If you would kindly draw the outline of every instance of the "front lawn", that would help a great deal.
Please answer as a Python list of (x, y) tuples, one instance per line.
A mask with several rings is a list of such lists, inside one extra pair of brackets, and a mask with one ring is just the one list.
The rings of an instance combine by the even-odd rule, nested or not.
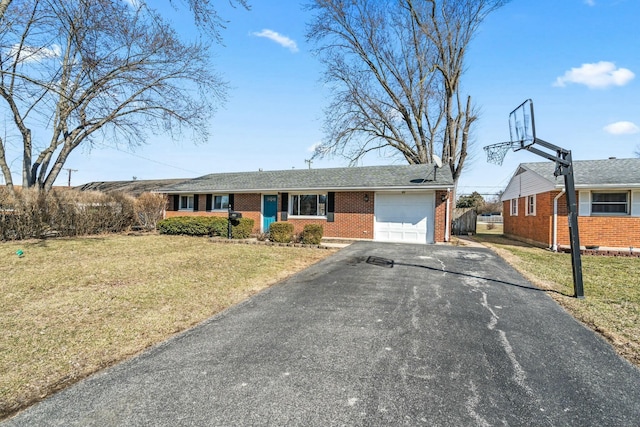
[(117, 236), (0, 243), (0, 379), (0, 419), (31, 403), (96, 371), (133, 355), (182, 331), (331, 254), (332, 250), (320, 249), (214, 243), (207, 238), (155, 235)]
[(499, 236), (487, 234), (477, 234), (474, 239), (492, 248), (533, 283), (541, 288), (551, 290), (548, 294), (576, 318), (604, 336), (623, 357), (640, 367), (640, 257), (609, 257), (589, 255), (582, 255), (584, 293), (586, 298), (578, 300), (574, 298), (573, 279), (570, 253), (557, 253), (544, 249), (533, 247)]

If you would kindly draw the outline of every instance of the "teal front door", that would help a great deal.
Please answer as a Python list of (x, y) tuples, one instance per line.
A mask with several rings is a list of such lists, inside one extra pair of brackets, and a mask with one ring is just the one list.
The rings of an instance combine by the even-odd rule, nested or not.
[(263, 232), (268, 232), (270, 224), (276, 221), (277, 209), (277, 195), (263, 195)]

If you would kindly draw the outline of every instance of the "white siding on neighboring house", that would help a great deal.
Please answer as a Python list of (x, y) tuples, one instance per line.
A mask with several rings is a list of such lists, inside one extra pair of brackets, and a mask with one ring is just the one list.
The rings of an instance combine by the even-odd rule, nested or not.
[(579, 191), (578, 210), (578, 216), (591, 216), (591, 200), (590, 191)]
[(501, 201), (513, 199), (520, 197), (524, 197), (554, 190), (555, 188), (555, 183), (544, 178), (532, 171), (520, 168), (516, 173), (507, 186), (501, 198)]
[(631, 207), (631, 216), (638, 217), (640, 217), (640, 190), (633, 190), (632, 192)]

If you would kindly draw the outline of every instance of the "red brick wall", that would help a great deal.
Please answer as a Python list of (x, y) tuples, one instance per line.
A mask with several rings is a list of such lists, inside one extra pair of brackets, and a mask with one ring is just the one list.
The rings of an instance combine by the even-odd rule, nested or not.
[[(640, 217), (620, 216), (578, 216), (579, 237), (581, 246), (594, 245), (604, 247), (626, 248), (631, 247), (640, 247)], [(536, 195), (536, 217), (525, 217), (525, 198), (518, 198), (518, 217), (510, 217), (510, 201), (503, 202), (504, 222), (504, 234), (532, 241), (550, 247), (553, 243), (553, 199), (560, 193), (556, 191)], [(566, 246), (570, 244), (568, 223), (566, 194), (558, 199), (557, 240), (558, 245)]]
[[(317, 219), (297, 218), (289, 216), (288, 221), (294, 225), (294, 233), (299, 233), (303, 231), (304, 225), (309, 224), (319, 224), (323, 226), (324, 236), (331, 237), (351, 239), (355, 238), (360, 239), (373, 239), (374, 213), (374, 200), (375, 196), (373, 192), (335, 192), (335, 205), (334, 222), (329, 222), (325, 219)], [(365, 194), (369, 198), (365, 203)], [(280, 205), (280, 194), (279, 196), (279, 207)]]
[[(449, 235), (451, 232), (451, 217), (446, 218), (447, 212), (447, 205), (450, 204), (452, 199), (447, 191), (436, 191), (435, 198), (435, 223), (434, 238), (435, 242), (445, 242), (445, 232), (446, 222), (449, 221)], [(449, 216), (453, 214), (453, 210), (450, 206), (449, 211)]]
[(234, 194), (234, 205), (232, 206), (233, 210), (241, 212), (244, 218), (249, 218), (254, 220), (254, 226), (252, 233), (256, 234), (260, 232), (261, 226), (261, 195), (253, 193), (251, 194)]
[[(334, 222), (329, 222), (324, 218), (315, 219), (311, 218), (297, 218), (289, 216), (288, 221), (293, 224), (295, 233), (301, 233), (306, 224), (319, 224), (323, 226), (324, 236), (329, 237), (351, 239), (373, 239), (374, 229), (374, 215), (375, 193), (371, 191), (360, 191), (356, 192), (335, 192), (335, 205)], [(250, 194), (235, 194), (233, 209), (242, 213), (244, 218), (250, 218), (254, 220), (254, 228), (253, 233), (259, 233), (261, 226), (261, 215), (262, 195), (255, 193)], [(446, 206), (450, 201), (450, 197), (442, 201), (443, 196), (448, 197), (447, 191), (437, 191), (435, 198), (435, 242), (445, 242), (445, 228)], [(226, 216), (227, 212), (205, 212), (206, 195), (199, 195), (199, 211), (194, 212), (184, 211), (166, 211), (166, 217), (185, 216)], [(278, 220), (281, 221), (281, 202), (282, 192), (278, 196)], [(364, 201), (366, 196), (369, 201)]]

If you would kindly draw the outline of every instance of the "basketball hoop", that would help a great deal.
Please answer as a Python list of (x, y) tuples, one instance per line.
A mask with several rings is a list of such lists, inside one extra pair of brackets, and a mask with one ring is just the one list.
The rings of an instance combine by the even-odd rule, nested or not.
[(487, 162), (501, 166), (504, 158), (507, 152), (511, 149), (513, 145), (512, 142), (503, 142), (494, 144), (483, 147), (483, 148), (487, 155)]
[(524, 149), (554, 162), (556, 166), (555, 176), (564, 175), (568, 215), (568, 222), (572, 262), (575, 298), (584, 298), (582, 271), (578, 226), (578, 213), (571, 151), (542, 140), (536, 137), (533, 103), (531, 99), (527, 99), (510, 113), (509, 118), (510, 141), (493, 144), (483, 147), (487, 155), (487, 162), (502, 166), (505, 155), (511, 149), (518, 151)]

